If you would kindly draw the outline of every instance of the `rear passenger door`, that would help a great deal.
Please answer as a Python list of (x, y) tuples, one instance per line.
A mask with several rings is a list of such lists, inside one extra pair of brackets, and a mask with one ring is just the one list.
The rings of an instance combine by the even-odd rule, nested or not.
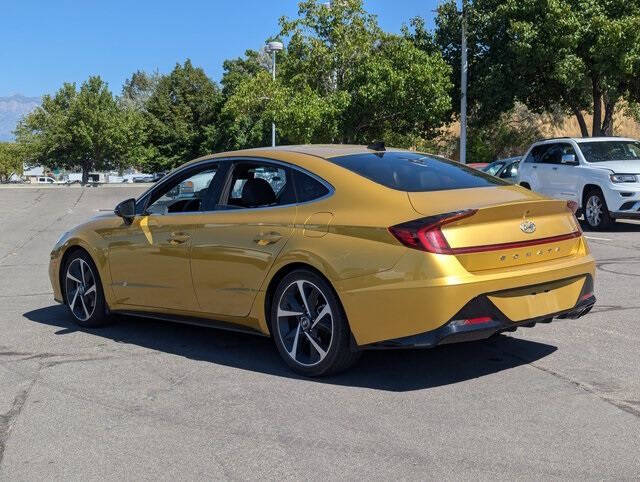
[(273, 161), (248, 159), (233, 161), (215, 211), (207, 214), (205, 221), (196, 234), (191, 248), (191, 268), (194, 286), (200, 310), (207, 313), (227, 317), (245, 317), (249, 314), (254, 300), (271, 266), (293, 232), (296, 215), (296, 197), (291, 167)]

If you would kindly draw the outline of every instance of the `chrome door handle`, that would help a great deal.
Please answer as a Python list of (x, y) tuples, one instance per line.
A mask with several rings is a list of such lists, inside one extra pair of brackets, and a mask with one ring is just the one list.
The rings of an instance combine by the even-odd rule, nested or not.
[(275, 243), (283, 237), (280, 233), (272, 231), (267, 233), (261, 233), (253, 240), (257, 245), (263, 246)]
[(537, 169), (537, 166), (535, 165), (532, 166), (533, 169)]
[(190, 235), (188, 233), (180, 232), (172, 232), (170, 238), (169, 243), (173, 245), (178, 245), (182, 244), (186, 242), (190, 239)]
[(554, 170), (558, 170), (558, 168), (556, 167), (551, 168)]

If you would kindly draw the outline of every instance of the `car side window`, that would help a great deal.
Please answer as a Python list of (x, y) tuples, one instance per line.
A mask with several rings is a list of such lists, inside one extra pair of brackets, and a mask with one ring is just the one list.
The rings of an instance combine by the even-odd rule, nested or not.
[(219, 163), (205, 166), (197, 170), (178, 175), (164, 186), (157, 192), (153, 194), (145, 211), (150, 214), (165, 214), (206, 211), (211, 209), (213, 204), (210, 200), (215, 194), (213, 190), (214, 186), (213, 182), (219, 168)]
[(293, 170), (293, 173), (297, 197), (297, 201), (301, 203), (304, 202), (309, 202), (325, 196), (330, 192), (326, 186), (318, 180), (304, 173), (297, 170)]
[(562, 152), (562, 148), (560, 144), (551, 144), (542, 156), (539, 162), (545, 164), (560, 164), (561, 160)]
[(233, 165), (225, 194), (221, 202), (222, 207), (230, 209), (257, 208), (281, 206), (295, 203), (295, 191), (290, 169), (280, 165), (259, 161), (240, 161)]
[(533, 147), (524, 162), (531, 163), (540, 163), (542, 157), (551, 145), (549, 144), (544, 144)]
[(495, 163), (497, 164), (493, 164), (487, 168), (485, 172), (486, 172), (491, 175), (495, 175), (501, 170), (504, 165), (504, 163)]
[(511, 179), (516, 177), (517, 176), (518, 168), (518, 162), (514, 162), (509, 165), (500, 173), (500, 177), (504, 179)]
[(560, 144), (560, 157), (561, 159), (563, 155), (574, 155), (577, 160), (576, 152), (571, 144), (563, 143), (564, 144)]

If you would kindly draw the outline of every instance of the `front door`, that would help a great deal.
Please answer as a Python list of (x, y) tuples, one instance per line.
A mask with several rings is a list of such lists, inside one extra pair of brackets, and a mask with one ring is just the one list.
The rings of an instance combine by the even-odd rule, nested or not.
[(199, 311), (193, 287), (190, 266), (190, 251), (194, 237), (205, 213), (213, 207), (211, 200), (215, 194), (213, 181), (218, 171), (217, 162), (191, 170), (178, 172), (150, 196), (144, 213), (138, 215), (130, 225), (123, 224), (109, 235), (109, 259), (113, 291), (118, 304), (134, 307), (160, 308), (187, 311)]
[(206, 215), (206, 220), (198, 230), (192, 243), (192, 273), (195, 291), (201, 310), (208, 313), (234, 317), (243, 317), (247, 316), (267, 274), (277, 256), (293, 232), (296, 215), (295, 193), (289, 168), (279, 164), (266, 161), (247, 161), (235, 161), (231, 168), (217, 210)]
[(538, 188), (535, 190), (548, 196), (554, 196), (554, 191), (555, 177), (557, 177), (557, 167), (561, 154), (561, 148), (559, 144), (545, 144), (544, 147), (546, 148), (539, 158), (539, 161), (533, 166), (536, 172)]
[(550, 179), (552, 196), (561, 199), (573, 200), (579, 203), (580, 179), (580, 170), (578, 164), (562, 163), (562, 156), (567, 155), (572, 155), (577, 163), (578, 158), (572, 145), (568, 143), (561, 143), (560, 148), (559, 157), (556, 158), (552, 170), (554, 174)]

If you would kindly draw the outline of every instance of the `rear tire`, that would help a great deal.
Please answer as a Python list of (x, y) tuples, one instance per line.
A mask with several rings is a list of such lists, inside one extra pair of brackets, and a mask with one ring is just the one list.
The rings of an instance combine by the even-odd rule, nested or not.
[(77, 250), (69, 256), (64, 267), (62, 282), (64, 286), (64, 301), (76, 324), (84, 327), (93, 328), (103, 326), (109, 322), (103, 290), (98, 271), (91, 257), (83, 250)]
[(613, 221), (609, 213), (606, 201), (601, 191), (597, 189), (592, 189), (585, 195), (584, 208), (584, 217), (586, 222), (592, 230), (600, 231), (608, 228), (612, 225)]
[(520, 182), (520, 186), (529, 190), (531, 190), (531, 188), (529, 184), (525, 182), (521, 183)]
[(326, 280), (310, 270), (300, 269), (287, 274), (279, 283), (271, 301), (270, 326), (276, 346), (285, 363), (294, 371), (305, 376), (314, 377), (336, 374), (349, 368), (356, 363), (360, 356), (360, 352), (352, 350), (350, 341), (351, 335), (346, 316), (339, 301), (332, 288)]

